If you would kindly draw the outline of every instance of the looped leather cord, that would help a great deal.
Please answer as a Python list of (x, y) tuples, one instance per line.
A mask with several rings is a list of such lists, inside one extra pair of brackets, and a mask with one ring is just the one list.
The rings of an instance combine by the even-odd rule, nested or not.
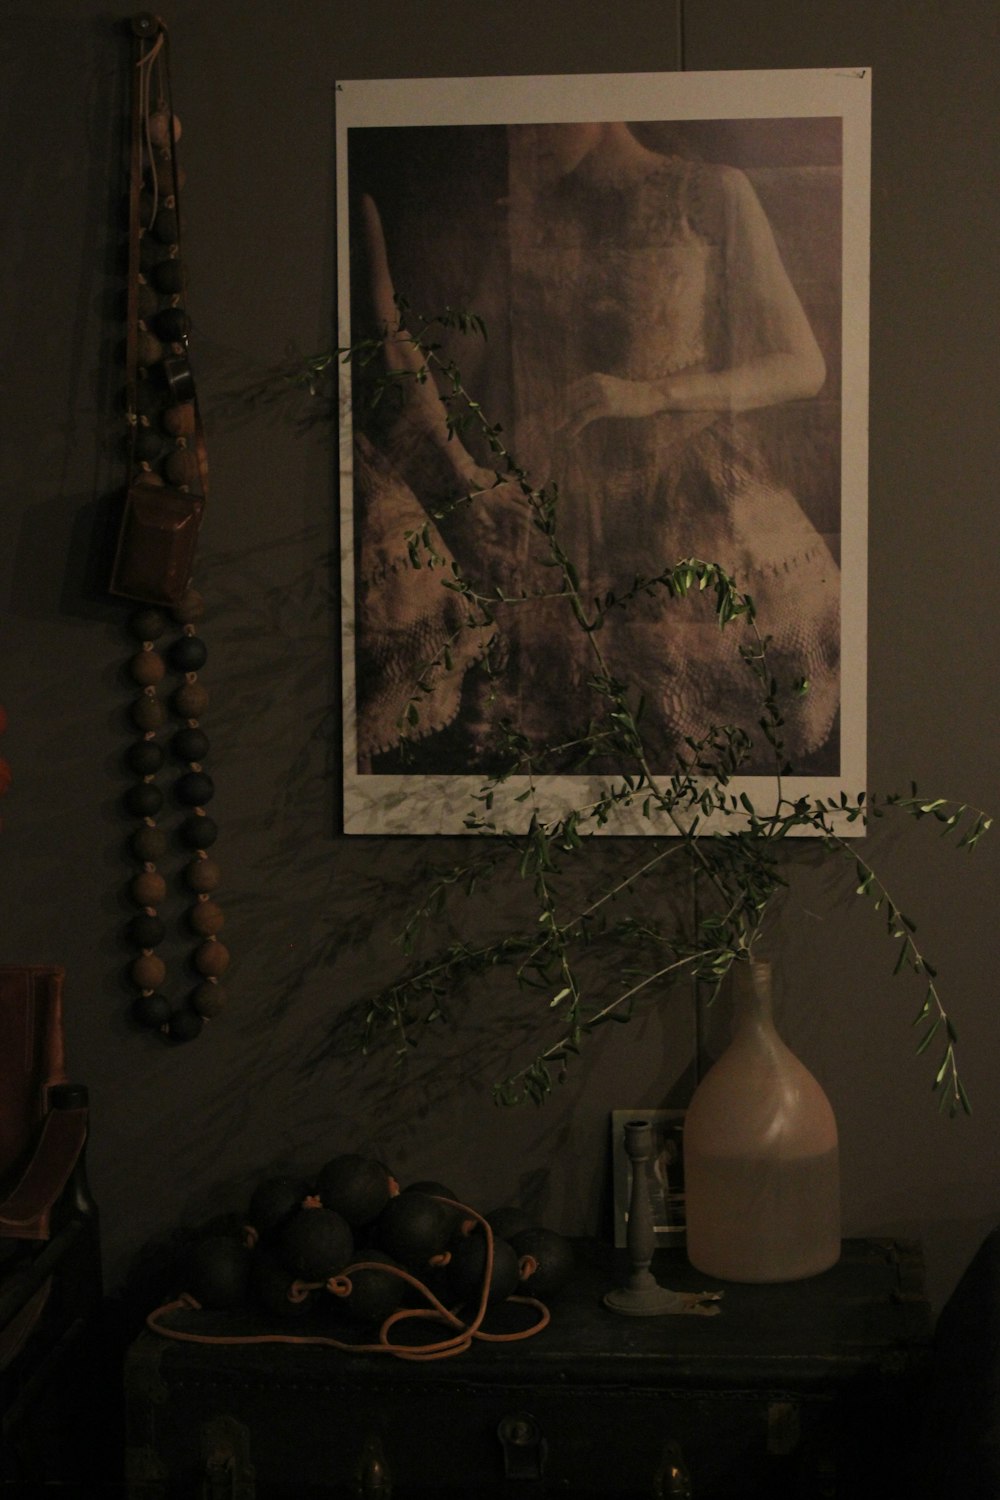
[[(437, 1201), (462, 1211), (472, 1223), (481, 1225), (486, 1235), (487, 1246), (482, 1285), (476, 1311), (471, 1321), (466, 1323), (455, 1311), (448, 1309), (421, 1280), (402, 1268), (362, 1259), (353, 1262), (322, 1283), (293, 1282), (288, 1297), (293, 1303), (312, 1290), (324, 1290), (339, 1298), (349, 1295), (351, 1273), (368, 1270), (395, 1275), (426, 1298), (427, 1307), (396, 1310), (381, 1324), (377, 1342), (358, 1344), (323, 1335), (263, 1334), (233, 1335), (198, 1334), (169, 1327), (163, 1320), (177, 1310), (201, 1310), (198, 1301), (187, 1293), (153, 1311), (145, 1320), (151, 1331), (173, 1340), (210, 1345), (254, 1345), (271, 1343), (326, 1346), (352, 1352), (388, 1354), (403, 1360), (420, 1361), (444, 1358), (463, 1353), (476, 1340), (493, 1343), (519, 1341), (538, 1334), (550, 1321), (548, 1308), (534, 1297), (510, 1297), (506, 1300), (533, 1308), (539, 1316), (528, 1329), (504, 1334), (487, 1334), (481, 1327), (487, 1309), (493, 1265), (493, 1233), (487, 1221), (473, 1209), (454, 1200), (438, 1197)], [(452, 1330), (451, 1336), (421, 1345), (395, 1344), (390, 1337), (391, 1330), (401, 1323), (411, 1319), (432, 1320)]]

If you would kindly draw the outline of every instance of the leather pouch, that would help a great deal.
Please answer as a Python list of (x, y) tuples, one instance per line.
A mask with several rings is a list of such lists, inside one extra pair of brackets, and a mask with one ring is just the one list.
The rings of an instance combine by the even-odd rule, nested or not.
[(189, 584), (193, 568), (197, 538), (205, 503), (203, 497), (164, 485), (154, 485), (137, 481), (130, 486), (126, 496), (111, 579), (110, 592), (144, 603), (171, 604), (181, 598)]

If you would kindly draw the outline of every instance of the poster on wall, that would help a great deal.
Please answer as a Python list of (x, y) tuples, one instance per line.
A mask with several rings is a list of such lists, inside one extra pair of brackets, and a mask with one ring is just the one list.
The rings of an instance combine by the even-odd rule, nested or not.
[[(485, 820), (506, 829), (600, 803), (602, 833), (665, 832), (642, 799), (608, 794), (641, 776), (663, 782), (722, 743), (736, 764), (730, 791), (769, 811), (778, 783), (785, 799), (853, 797), (866, 783), (866, 555), (870, 138), (870, 73), (862, 69), (358, 81), (337, 84), (338, 342), (357, 354), (341, 365), (340, 422), (345, 832), (462, 834)], [(731, 604), (752, 598), (755, 624), (744, 613), (720, 629), (716, 577), (697, 561), (726, 570)], [(764, 732), (761, 699), (773, 688), (774, 711)], [(754, 666), (766, 645), (765, 685)]]

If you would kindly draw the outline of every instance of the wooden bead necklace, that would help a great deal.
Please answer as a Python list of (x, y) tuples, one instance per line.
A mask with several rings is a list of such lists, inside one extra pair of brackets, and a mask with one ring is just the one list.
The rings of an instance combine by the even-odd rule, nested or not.
[[(155, 607), (139, 608), (129, 617), (128, 630), (140, 647), (129, 662), (129, 673), (141, 690), (131, 709), (132, 720), (141, 737), (128, 749), (128, 768), (140, 778), (125, 794), (126, 809), (140, 821), (130, 840), (131, 853), (141, 867), (129, 885), (130, 897), (139, 910), (129, 923), (129, 937), (140, 951), (129, 970), (139, 993), (132, 1005), (133, 1018), (141, 1025), (155, 1029), (176, 1041), (188, 1041), (199, 1035), (205, 1019), (219, 1014), (228, 996), (219, 981), (229, 967), (230, 955), (218, 937), (225, 915), (213, 896), (221, 880), (219, 867), (207, 852), (217, 839), (217, 824), (204, 810), (214, 795), (213, 779), (202, 768), (210, 744), (199, 723), (209, 697), (198, 675), (208, 656), (203, 640), (195, 632), (204, 609), (200, 595), (191, 590), (168, 611)], [(158, 912), (169, 891), (159, 866), (168, 849), (168, 836), (158, 821), (166, 799), (156, 779), (168, 756), (158, 738), (169, 722), (168, 704), (177, 721), (170, 739), (170, 754), (183, 769), (177, 777), (172, 792), (183, 815), (174, 835), (188, 857), (181, 876), (192, 902), (186, 920), (197, 941), (190, 960), (198, 980), (184, 1003), (175, 1007), (162, 991), (167, 967), (155, 951), (167, 934)], [(157, 691), (170, 669), (182, 679), (165, 702)], [(172, 624), (180, 626), (181, 633), (162, 654), (156, 644)]]

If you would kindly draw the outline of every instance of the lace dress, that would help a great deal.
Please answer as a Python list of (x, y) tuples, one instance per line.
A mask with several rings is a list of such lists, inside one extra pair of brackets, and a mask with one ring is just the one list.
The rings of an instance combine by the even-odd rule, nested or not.
[[(566, 391), (574, 381), (598, 371), (632, 381), (653, 381), (686, 369), (725, 370), (773, 350), (780, 297), (791, 290), (766, 218), (746, 177), (734, 168), (695, 165), (665, 156), (636, 184), (599, 191), (569, 176), (556, 189), (538, 190), (512, 145), (510, 235), (515, 427), (517, 455), (534, 478), (558, 485), (560, 536), (577, 564), (585, 597), (606, 595), (691, 555), (721, 563), (756, 601), (760, 630), (772, 637), (771, 668), (780, 681), (808, 678), (809, 694), (787, 700), (785, 743), (793, 764), (829, 741), (839, 705), (839, 570), (829, 548), (789, 490), (775, 481), (747, 418), (731, 412), (677, 412), (596, 421), (567, 443), (557, 435)], [(720, 631), (707, 600), (672, 601), (660, 590), (610, 614), (599, 643), (610, 668), (646, 699), (645, 733), (657, 770), (669, 770), (682, 736), (701, 737), (711, 724), (739, 723), (753, 733), (759, 713), (754, 682), (739, 655), (740, 629)], [(568, 617), (549, 607), (508, 627), (510, 666), (504, 710), (533, 738), (568, 736), (595, 705), (587, 684), (596, 660)], [(762, 740), (753, 770), (769, 769), (771, 752)], [(519, 570), (530, 579), (531, 539), (526, 537)]]

